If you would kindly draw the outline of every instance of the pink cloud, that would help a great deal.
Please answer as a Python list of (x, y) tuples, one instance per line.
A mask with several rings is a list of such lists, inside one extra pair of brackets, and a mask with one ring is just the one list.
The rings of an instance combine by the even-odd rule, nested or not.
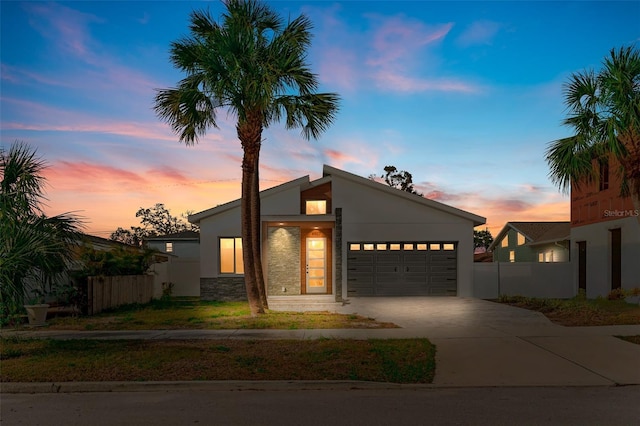
[(356, 89), (360, 77), (358, 74), (357, 58), (355, 53), (344, 48), (336, 47), (332, 47), (322, 51), (322, 59), (319, 66), (319, 75), (322, 82), (337, 86), (337, 88), (344, 90), (352, 91)]
[(411, 92), (439, 91), (448, 92), (476, 93), (480, 91), (478, 87), (465, 83), (451, 80), (441, 79), (436, 79), (432, 80), (419, 78), (415, 78), (399, 74), (391, 70), (384, 70), (374, 73), (373, 77), (379, 88), (389, 91), (410, 93)]
[(88, 32), (88, 24), (102, 21), (99, 18), (93, 15), (80, 12), (71, 8), (54, 3), (28, 3), (24, 6), (31, 12), (30, 24), (46, 38), (52, 39), (65, 51), (72, 53), (77, 56), (92, 56), (91, 49), (88, 45), (91, 44), (91, 38)]
[(417, 51), (427, 45), (443, 39), (453, 27), (453, 23), (442, 24), (432, 27), (427, 26), (421, 22), (407, 19), (400, 17), (391, 17), (393, 18), (384, 19), (382, 25), (374, 32), (372, 45), (374, 52), (368, 63), (373, 66), (381, 66), (386, 67), (400, 60), (405, 61), (415, 55)]
[(491, 44), (495, 36), (503, 25), (492, 21), (478, 21), (473, 23), (468, 27), (464, 31), (458, 38), (457, 42), (463, 46), (466, 46), (482, 44)]

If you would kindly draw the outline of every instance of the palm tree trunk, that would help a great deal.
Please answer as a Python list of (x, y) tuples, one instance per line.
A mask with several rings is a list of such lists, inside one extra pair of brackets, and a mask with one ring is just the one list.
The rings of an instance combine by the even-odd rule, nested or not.
[(252, 316), (256, 316), (264, 312), (257, 284), (255, 272), (252, 233), (252, 192), (254, 176), (254, 169), (253, 164), (255, 163), (253, 159), (249, 159), (246, 151), (243, 157), (241, 216), (241, 234), (243, 247), (242, 247), (244, 270), (244, 277), (245, 285), (248, 301)]
[[(264, 308), (256, 274), (256, 264), (260, 264), (261, 271), (261, 260), (259, 254), (256, 258), (256, 250), (254, 244), (256, 240), (254, 223), (255, 223), (254, 215), (257, 210), (259, 220), (259, 192), (256, 184), (257, 176), (256, 166), (258, 162), (262, 129), (262, 115), (249, 112), (244, 120), (239, 120), (236, 130), (243, 149), (242, 174), (241, 226), (242, 227), (243, 257), (246, 290), (252, 316), (256, 316), (264, 313)], [(260, 251), (258, 245), (257, 254)]]
[(264, 309), (268, 309), (268, 302), (262, 264), (261, 249), (261, 235), (262, 231), (261, 222), (261, 216), (259, 188), (259, 148), (256, 154), (255, 170), (251, 195), (257, 198), (251, 200), (253, 208), (251, 213), (252, 217), (253, 238), (252, 245), (256, 279), (256, 283), (260, 296), (261, 301)]

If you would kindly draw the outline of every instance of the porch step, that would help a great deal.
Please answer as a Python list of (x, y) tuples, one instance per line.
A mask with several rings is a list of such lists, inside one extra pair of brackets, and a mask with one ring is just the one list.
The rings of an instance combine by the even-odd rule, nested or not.
[(276, 311), (292, 311), (296, 312), (315, 311), (325, 311), (334, 312), (344, 305), (342, 302), (336, 302), (334, 295), (297, 295), (293, 296), (269, 296), (268, 299), (269, 309)]

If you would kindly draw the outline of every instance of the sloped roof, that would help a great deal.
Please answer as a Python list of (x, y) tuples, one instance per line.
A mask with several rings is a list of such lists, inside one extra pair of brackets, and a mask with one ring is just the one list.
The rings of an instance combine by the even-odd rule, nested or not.
[(570, 238), (570, 221), (564, 221), (562, 222), (507, 222), (501, 231), (495, 238), (488, 250), (492, 250), (507, 234), (510, 229), (513, 229), (525, 236), (527, 244), (534, 245), (567, 240)]
[[(418, 195), (399, 190), (378, 182), (326, 165), (323, 165), (323, 177), (310, 182), (308, 175), (260, 192), (261, 199), (296, 186), (305, 189), (330, 181), (332, 176), (338, 176), (348, 180), (356, 182), (387, 193), (394, 196), (401, 197), (444, 212), (472, 221), (475, 226), (481, 225), (487, 222), (485, 218)], [(240, 206), (241, 200), (239, 199), (189, 216), (188, 220), (192, 223), (198, 223), (203, 219)]]
[(474, 214), (424, 197), (394, 188), (382, 183), (366, 178), (326, 165), (323, 166), (323, 176), (334, 175), (359, 183), (395, 196), (402, 197), (429, 207), (472, 221), (475, 227), (486, 223), (486, 218)]
[(190, 230), (186, 230), (188, 231), (184, 231), (176, 233), (156, 236), (147, 238), (146, 241), (161, 240), (186, 240), (199, 239), (200, 234), (198, 232)]

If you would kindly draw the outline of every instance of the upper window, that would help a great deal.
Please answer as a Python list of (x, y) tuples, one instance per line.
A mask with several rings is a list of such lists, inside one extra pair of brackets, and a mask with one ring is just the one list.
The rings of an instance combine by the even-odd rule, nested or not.
[(599, 178), (599, 189), (600, 191), (607, 190), (609, 187), (609, 167), (608, 162), (603, 162), (605, 163), (600, 163)]
[(311, 215), (326, 214), (327, 206), (327, 200), (306, 200), (305, 208), (305, 212), (307, 215)]
[(508, 235), (505, 235), (503, 239), (501, 241), (501, 247), (508, 247)]
[(520, 233), (517, 233), (517, 245), (524, 245), (526, 241), (524, 235)]
[(220, 238), (220, 273), (237, 274), (244, 274), (244, 270), (242, 250), (242, 239), (238, 237), (234, 237), (232, 238)]
[(165, 245), (165, 252), (169, 253), (173, 252), (173, 243), (171, 242), (166, 242)]

